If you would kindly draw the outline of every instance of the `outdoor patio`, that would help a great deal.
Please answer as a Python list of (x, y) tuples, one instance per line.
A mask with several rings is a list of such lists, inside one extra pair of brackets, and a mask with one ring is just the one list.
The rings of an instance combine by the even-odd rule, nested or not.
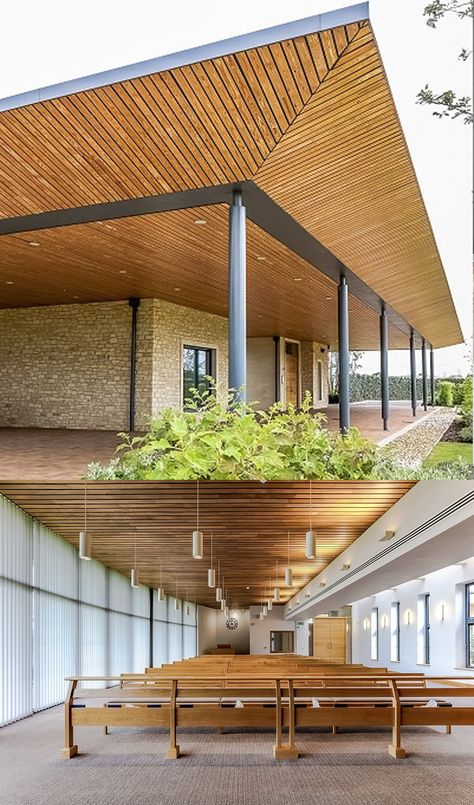
[[(91, 461), (106, 462), (112, 458), (119, 440), (116, 433), (111, 431), (68, 430), (60, 429), (0, 428), (0, 477), (9, 480), (25, 479), (30, 480), (73, 480), (85, 476), (87, 466)], [(390, 406), (390, 431), (384, 431), (380, 414), (380, 403), (370, 401), (351, 404), (351, 424), (359, 429), (368, 438), (376, 443), (388, 437), (401, 432), (414, 422), (418, 422), (431, 413), (425, 414), (420, 407), (415, 421), (412, 416), (409, 402), (393, 402)], [(334, 404), (321, 411), (328, 417), (328, 427), (332, 432), (338, 429), (338, 406)]]

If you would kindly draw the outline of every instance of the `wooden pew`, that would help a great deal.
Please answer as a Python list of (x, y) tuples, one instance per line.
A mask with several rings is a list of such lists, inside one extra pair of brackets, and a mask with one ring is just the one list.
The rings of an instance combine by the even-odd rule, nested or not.
[[(180, 754), (176, 731), (181, 727), (275, 727), (274, 758), (279, 759), (297, 759), (296, 732), (299, 727), (392, 727), (392, 739), (388, 752), (395, 758), (406, 757), (401, 742), (402, 726), (474, 725), (474, 707), (452, 706), (425, 707), (426, 702), (433, 698), (474, 698), (474, 678), (458, 677), (427, 678), (428, 687), (418, 674), (406, 675), (373, 674), (356, 674), (350, 679), (344, 674), (326, 675), (324, 687), (316, 673), (289, 676), (279, 673), (253, 676), (191, 675), (154, 678), (151, 685), (149, 675), (124, 675), (120, 677), (71, 678), (65, 708), (65, 745), (61, 755), (70, 758), (77, 754), (77, 746), (74, 742), (74, 728), (82, 725), (109, 726), (153, 726), (168, 729), (170, 742), (167, 757), (176, 759)], [(101, 689), (78, 688), (79, 682), (93, 679), (121, 682), (119, 689)], [(244, 707), (235, 707), (236, 699), (244, 700)], [(283, 741), (283, 730), (288, 732), (287, 742)], [(312, 706), (312, 698), (317, 698), (318, 706)]]

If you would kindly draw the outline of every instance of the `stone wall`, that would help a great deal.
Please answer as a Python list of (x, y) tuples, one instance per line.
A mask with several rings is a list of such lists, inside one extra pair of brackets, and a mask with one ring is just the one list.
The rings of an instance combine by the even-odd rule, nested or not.
[[(312, 399), (314, 408), (322, 408), (327, 406), (328, 402), (328, 350), (326, 345), (321, 344), (314, 342), (302, 342), (300, 348), (301, 372), (301, 379), (302, 399), (306, 391), (310, 392)], [(319, 391), (318, 374), (318, 361), (321, 361), (322, 389)]]
[(258, 403), (257, 408), (266, 410), (275, 402), (275, 342), (273, 337), (253, 337), (247, 339), (247, 397), (249, 401)]
[(115, 303), (54, 306), (0, 310), (0, 426), (6, 426), (111, 429), (125, 429), (128, 423), (130, 360), (130, 333), (131, 309), (127, 301)]

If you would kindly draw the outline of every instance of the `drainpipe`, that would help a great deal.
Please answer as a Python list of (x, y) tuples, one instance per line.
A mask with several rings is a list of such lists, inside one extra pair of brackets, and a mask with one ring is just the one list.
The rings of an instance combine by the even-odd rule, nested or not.
[(135, 430), (135, 402), (136, 380), (136, 344), (137, 322), (137, 315), (140, 304), (140, 299), (133, 297), (128, 300), (129, 305), (132, 309), (131, 332), (130, 368), (129, 410), (129, 431), (131, 432)]

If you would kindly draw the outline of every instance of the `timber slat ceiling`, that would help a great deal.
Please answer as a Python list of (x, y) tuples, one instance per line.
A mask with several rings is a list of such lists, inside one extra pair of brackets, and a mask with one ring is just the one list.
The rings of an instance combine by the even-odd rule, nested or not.
[[(318, 532), (318, 560), (308, 561), (305, 557), (305, 533), (309, 526), (310, 482), (272, 482), (264, 484), (249, 482), (208, 482), (200, 484), (200, 526), (205, 536), (205, 554), (203, 560), (193, 560), (191, 554), (191, 535), (196, 526), (196, 482), (116, 482), (89, 482), (87, 486), (88, 530), (92, 533), (93, 557), (128, 576), (133, 562), (135, 533), (137, 537), (137, 563), (143, 585), (158, 586), (162, 560), (164, 585), (171, 595), (178, 579), (179, 594), (211, 606), (215, 605), (215, 595), (207, 586), (207, 570), (210, 558), (210, 534), (212, 529), (215, 560), (219, 559), (232, 606), (242, 607), (261, 602), (274, 582), (276, 560), (280, 567), (278, 582), (285, 603), (415, 485), (410, 481), (384, 482), (312, 482), (313, 526)], [(0, 492), (63, 538), (77, 546), (84, 515), (84, 482), (30, 482), (24, 483), (0, 482)], [(287, 530), (290, 530), (290, 562), (294, 575), (294, 587), (288, 590), (284, 588), (283, 574), (287, 561)]]
[[(0, 308), (107, 301), (137, 296), (143, 298), (157, 298), (227, 317), (227, 295), (228, 213), (226, 204), (50, 229), (39, 232), (1, 236), (0, 241)], [(310, 340), (335, 346), (337, 339), (337, 285), (254, 224), (248, 222), (248, 336), (281, 336), (302, 340)], [(378, 318), (376, 312), (352, 295), (350, 301), (351, 344), (353, 349), (373, 349), (378, 343)], [(407, 349), (407, 336), (390, 323), (389, 338), (391, 348)], [(31, 273), (41, 277), (41, 283), (31, 283)], [(207, 222), (198, 225), (195, 220)]]
[[(93, 204), (251, 180), (301, 224), (435, 347), (462, 342), (463, 338), (410, 157), (370, 25), (367, 20), (314, 33), (4, 111), (0, 115), (0, 219)], [(0, 239), (0, 262), (17, 259), (4, 235)], [(33, 263), (28, 282), (39, 295), (41, 283)], [(156, 262), (167, 259), (169, 272), (182, 271), (160, 248)], [(206, 250), (202, 233), (193, 232), (194, 249)], [(4, 282), (0, 274), (0, 304), (9, 304)], [(59, 262), (57, 285), (64, 287), (61, 274), (68, 252)], [(55, 247), (54, 256), (71, 245), (67, 237)], [(145, 282), (134, 293), (146, 297)], [(133, 249), (140, 252), (148, 243), (136, 242)], [(122, 260), (134, 261), (129, 247)], [(57, 294), (50, 292), (49, 303), (57, 303)], [(364, 348), (364, 344), (354, 343), (351, 348)], [(83, 238), (91, 231), (83, 225)], [(103, 272), (100, 259), (95, 271)]]

